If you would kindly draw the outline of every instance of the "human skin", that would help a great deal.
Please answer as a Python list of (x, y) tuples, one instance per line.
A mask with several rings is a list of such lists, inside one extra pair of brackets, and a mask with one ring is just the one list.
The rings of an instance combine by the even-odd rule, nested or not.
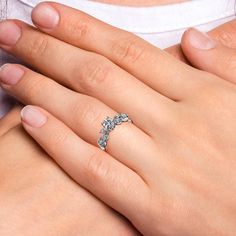
[[(1, 158), (0, 163), (0, 179), (2, 180), (0, 186), (0, 194), (2, 201), (0, 201), (1, 214), (0, 227), (0, 235), (32, 235), (32, 230), (34, 235), (38, 235), (39, 232), (46, 236), (48, 235), (53, 236), (52, 231), (57, 235), (73, 235), (74, 229), (82, 235), (88, 232), (92, 235), (111, 235), (109, 226), (112, 225), (112, 235), (127, 235), (132, 235), (131, 227), (124, 222), (118, 219), (88, 194), (73, 183), (53, 162), (49, 161), (48, 156), (27, 136), (25, 132), (20, 126), (20, 105), (0, 121), (0, 154)], [(221, 43), (229, 47), (236, 47), (234, 38), (236, 38), (234, 29), (235, 22), (229, 22), (208, 33)], [(183, 61), (185, 59), (181, 53), (180, 46), (176, 46), (166, 50)], [(12, 213), (12, 206), (18, 202), (19, 196), (24, 203), (18, 210), (16, 215)], [(34, 211), (42, 213), (36, 217), (41, 218), (41, 224), (36, 225), (31, 221)], [(60, 215), (59, 219), (56, 212), (64, 210), (66, 200), (68, 209), (74, 208), (74, 211), (67, 211), (68, 217), (65, 221), (65, 213)], [(31, 206), (27, 209), (24, 207), (31, 204), (27, 196), (35, 196), (39, 203), (37, 206)], [(57, 215), (54, 222), (51, 221), (51, 210)], [(94, 220), (94, 210), (99, 216), (99, 221)], [(89, 209), (84, 209), (86, 205), (94, 207)], [(65, 225), (63, 230), (59, 225), (63, 223)], [(64, 189), (56, 194), (54, 192), (63, 188)], [(192, 55), (196, 55), (194, 51), (189, 51)], [(75, 226), (72, 228), (74, 221), (76, 222)], [(20, 183), (18, 179), (24, 179)], [(103, 222), (103, 217), (107, 221)], [(3, 227), (3, 225), (8, 225), (8, 227)], [(39, 187), (36, 190), (35, 185)], [(40, 196), (44, 195), (45, 199)], [(26, 168), (30, 164), (30, 168)], [(93, 226), (91, 233), (91, 225)], [(20, 196), (17, 193), (21, 192)]]
[[(40, 29), (55, 37), (44, 35), (18, 21), (22, 35), (13, 43), (13, 35), (9, 34), (2, 48), (24, 59), (44, 74), (49, 74), (56, 82), (44, 76), (19, 65), (8, 65), (3, 68), (1, 76), (3, 88), (25, 103), (38, 105), (48, 110), (48, 112), (38, 107), (27, 106), (22, 112), (22, 122), (27, 131), (58, 163), (76, 181), (129, 219), (143, 235), (234, 235), (236, 230), (235, 225), (235, 149), (235, 115), (236, 88), (232, 82), (234, 77), (232, 67), (234, 60), (224, 60), (234, 56), (234, 51), (220, 45), (205, 35), (192, 29), (185, 34), (184, 39), (190, 38), (188, 47), (197, 51), (198, 57), (205, 54), (215, 64), (214, 68), (206, 67), (217, 75), (197, 70), (181, 63), (144, 41), (128, 33), (104, 24), (80, 12), (58, 4), (51, 4), (60, 14), (60, 24), (49, 27), (49, 22), (42, 28), (42, 14), (36, 14), (39, 9), (48, 5), (43, 4), (33, 13), (34, 19)], [(95, 146), (100, 126), (100, 122), (106, 115), (113, 116), (117, 111), (127, 110), (135, 123), (120, 126), (112, 133), (107, 149), (107, 153), (101, 151)], [(122, 53), (120, 43), (109, 51), (109, 43), (99, 33), (100, 28), (111, 41), (112, 36), (117, 35), (124, 39), (129, 39), (129, 50)], [(26, 43), (36, 38), (44, 43), (39, 45), (40, 53), (32, 52)], [(63, 19), (68, 19), (69, 14), (71, 21), (69, 25), (79, 27), (78, 22), (83, 25), (83, 33), (71, 30), (63, 24)], [(213, 61), (217, 52), (221, 52), (222, 57), (220, 61)], [(96, 36), (99, 40), (93, 45), (89, 42)], [(221, 67), (230, 72), (219, 78), (223, 71)], [(19, 75), (19, 71), (23, 71), (22, 78), (14, 76), (13, 72)], [(135, 102), (129, 99), (134, 91), (135, 91)], [(58, 84), (62, 83), (76, 92), (69, 90)], [(81, 51), (78, 46), (95, 52)], [(85, 30), (85, 21), (89, 26), (90, 31)], [(51, 97), (50, 101), (45, 102), (45, 97)], [(68, 41), (73, 47), (60, 41)], [(104, 78), (112, 78), (111, 84)], [(110, 76), (103, 77), (108, 70)], [(103, 58), (97, 54), (105, 55), (108, 59)], [(86, 65), (96, 65), (95, 69)], [(103, 88), (111, 92), (103, 93)], [(118, 42), (128, 43), (117, 38)], [(66, 52), (70, 58), (64, 58)], [(62, 58), (63, 54), (64, 63), (60, 64)], [(118, 63), (119, 69), (112, 62)], [(63, 104), (63, 109), (56, 104)], [(139, 54), (141, 48), (145, 53)], [(167, 71), (166, 65), (172, 69)], [(82, 60), (86, 63), (83, 68)], [(65, 65), (66, 60), (71, 62)], [(53, 96), (49, 96), (53, 90)]]
[[(223, 31), (225, 30), (221, 31), (222, 29), (221, 27), (221, 30), (215, 32), (216, 37), (225, 43), (229, 45), (230, 45), (230, 39), (229, 42), (227, 40), (231, 38), (229, 37), (225, 37), (226, 35), (229, 36), (230, 34), (230, 33), (226, 31), (228, 30)], [(7, 140), (9, 141), (5, 143), (11, 143), (15, 141), (13, 140)], [(233, 35), (234, 31), (233, 32), (232, 29), (230, 30), (232, 31), (232, 35)], [(197, 54), (192, 52), (193, 56), (194, 55)], [(39, 158), (43, 156), (39, 155)], [(21, 219), (22, 221), (22, 218), (20, 218), (17, 220)], [(24, 155), (26, 154), (28, 153), (24, 153)], [(229, 27), (231, 28), (232, 25)], [(6, 127), (5, 124), (4, 127)], [(27, 218), (28, 217), (24, 218), (27, 219)], [(6, 154), (7, 156), (7, 151)], [(28, 139), (27, 141), (29, 141)], [(24, 145), (23, 147), (25, 147)], [(45, 218), (46, 220), (46, 217)]]
[(0, 234), (6, 236), (16, 235), (21, 236), (43, 235), (48, 236), (69, 235), (73, 236), (80, 235), (106, 235), (129, 236), (138, 235), (131, 225), (123, 218), (110, 209), (81, 187), (74, 183), (52, 160), (25, 132), (21, 127), (19, 116), (20, 108), (19, 106), (11, 111), (7, 116), (0, 120), (0, 196)]

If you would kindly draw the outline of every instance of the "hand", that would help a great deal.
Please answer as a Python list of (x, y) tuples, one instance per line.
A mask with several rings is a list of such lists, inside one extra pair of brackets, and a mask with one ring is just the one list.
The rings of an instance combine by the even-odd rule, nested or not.
[[(18, 65), (8, 65), (2, 71), (2, 86), (27, 104), (35, 104), (47, 109), (50, 113), (36, 107), (27, 107), (22, 113), (24, 127), (71, 176), (81, 185), (88, 189), (101, 199), (131, 220), (134, 225), (144, 234), (153, 235), (234, 235), (235, 229), (235, 174), (233, 170), (235, 163), (235, 86), (219, 77), (191, 68), (156, 48), (126, 32), (115, 29), (74, 10), (56, 4), (52, 4), (60, 14), (60, 24), (51, 30), (43, 30), (57, 38), (93, 51), (89, 52), (71, 46), (39, 32), (20, 23), (22, 36), (16, 45), (2, 47), (32, 64), (39, 70), (71, 88), (84, 94), (75, 93), (42, 75)], [(106, 153), (91, 145), (96, 143), (102, 119), (107, 115), (112, 116), (119, 111), (129, 112), (135, 124), (124, 124), (116, 128), (111, 134)], [(62, 24), (69, 15), (71, 28), (79, 27), (78, 22), (82, 22), (83, 32), (78, 40), (78, 34)], [(101, 27), (109, 40), (96, 35)], [(25, 43), (36, 39), (40, 42), (36, 47)], [(93, 37), (97, 39), (95, 45), (91, 45)], [(95, 53), (105, 55), (109, 60)], [(87, 28), (85, 22), (92, 25)], [(45, 103), (45, 97), (51, 99)], [(114, 43), (109, 49), (110, 42)]]
[(54, 236), (63, 235), (67, 236), (86, 235), (123, 235), (127, 236), (134, 235), (138, 235), (130, 224), (116, 213), (111, 210), (82, 188), (74, 183), (49, 157), (46, 153), (41, 150), (24, 131), (20, 125), (20, 121), (19, 117), (20, 108), (14, 108), (5, 118), (0, 120), (0, 205), (0, 235), (9, 236), (30, 236), (35, 235)]
[[(191, 29), (186, 31), (182, 39), (182, 48), (184, 53), (187, 58), (191, 63), (193, 65), (197, 68), (213, 73), (231, 82), (236, 83), (235, 73), (236, 69), (236, 46), (235, 41), (236, 35), (232, 38), (228, 39), (235, 43), (225, 47), (223, 44), (215, 43), (214, 47), (209, 47), (206, 42), (203, 48), (194, 40), (196, 37), (200, 37), (203, 42), (205, 38), (201, 36), (198, 31)], [(225, 36), (226, 38), (230, 36)]]
[[(192, 47), (190, 43), (189, 42), (189, 36), (192, 31), (188, 30), (187, 30), (183, 36), (183, 41), (182, 39), (181, 45), (175, 45), (166, 49), (166, 51), (182, 61), (186, 63), (189, 63), (188, 59), (194, 64), (198, 67), (198, 63), (205, 62), (212, 59), (212, 57), (208, 58), (208, 54), (209, 55), (207, 50), (201, 51), (203, 50), (196, 50), (196, 48)], [(217, 27), (209, 32), (208, 31), (208, 35), (214, 39), (218, 44), (219, 46), (222, 45), (232, 49), (236, 49), (236, 45), (235, 41), (236, 35), (236, 20), (231, 21)], [(202, 58), (197, 57), (199, 52), (204, 53)], [(206, 63), (206, 67), (202, 67), (203, 70), (208, 70), (208, 67)], [(187, 58), (190, 56), (191, 54), (191, 58)], [(215, 70), (211, 72), (215, 73)], [(196, 57), (196, 62), (194, 61), (195, 59)]]
[(197, 32), (193, 29), (186, 31), (182, 39), (181, 45), (176, 45), (165, 50), (170, 53), (179, 59), (187, 63), (190, 62), (193, 66), (202, 70), (210, 72), (220, 76), (225, 79), (236, 84), (236, 80), (233, 72), (236, 68), (235, 59), (235, 53), (236, 45), (235, 41), (236, 35), (236, 22), (235, 20), (222, 25), (219, 27), (208, 33), (217, 43), (214, 48), (211, 48), (211, 50), (207, 50), (196, 47), (191, 42), (195, 37)]

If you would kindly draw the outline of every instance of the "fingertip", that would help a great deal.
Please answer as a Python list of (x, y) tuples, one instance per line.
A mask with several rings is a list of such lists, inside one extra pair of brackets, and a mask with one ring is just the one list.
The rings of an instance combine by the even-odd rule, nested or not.
[(190, 29), (192, 28), (188, 29), (183, 33), (180, 44), (181, 46), (181, 48), (184, 53), (188, 52), (188, 47), (189, 49), (188, 43), (189, 45), (188, 40), (189, 31), (192, 30)]
[(28, 126), (32, 128), (40, 128), (45, 125), (48, 119), (48, 118), (45, 113), (43, 113), (42, 109), (39, 108), (35, 106), (29, 105), (27, 106), (25, 106), (21, 111), (21, 119), (24, 126), (26, 127)]
[(183, 35), (181, 43), (186, 47), (189, 48), (189, 47), (192, 49), (203, 50), (203, 51), (212, 49), (216, 47), (217, 45), (216, 41), (212, 38), (206, 33), (194, 28), (189, 28), (189, 29), (185, 31), (184, 35)]
[(56, 27), (59, 23), (60, 19), (60, 16), (57, 10), (50, 4), (46, 2), (41, 2), (43, 3), (40, 3), (32, 10), (31, 15), (32, 20), (34, 23), (36, 25), (46, 30), (47, 29), (52, 29)]
[(188, 44), (188, 40), (189, 32), (190, 32), (192, 28), (188, 28), (187, 31), (186, 29), (182, 36), (181, 41), (181, 45), (182, 47), (187, 45)]

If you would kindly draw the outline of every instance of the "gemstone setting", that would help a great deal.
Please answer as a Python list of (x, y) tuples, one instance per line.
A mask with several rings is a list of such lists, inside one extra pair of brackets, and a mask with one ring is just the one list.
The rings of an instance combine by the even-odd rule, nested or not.
[(118, 125), (119, 125), (124, 122), (128, 122), (129, 120), (129, 118), (127, 114), (119, 114), (115, 116), (114, 119), (113, 118), (115, 124)]
[(102, 123), (103, 128), (104, 132), (107, 131), (108, 132), (112, 131), (115, 127), (115, 124), (113, 119), (109, 117), (107, 117)]
[(120, 125), (125, 122), (132, 122), (129, 118), (128, 114), (122, 113), (115, 115), (113, 119), (109, 117), (106, 117), (104, 121), (101, 123), (102, 127), (101, 132), (100, 130), (101, 136), (98, 140), (98, 145), (101, 149), (105, 151), (106, 149), (107, 144), (109, 139), (109, 135), (112, 130), (114, 130), (117, 125)]
[(98, 143), (99, 147), (103, 150), (105, 150), (107, 145), (107, 143), (109, 139), (109, 134), (104, 134), (106, 135), (103, 135), (99, 138)]

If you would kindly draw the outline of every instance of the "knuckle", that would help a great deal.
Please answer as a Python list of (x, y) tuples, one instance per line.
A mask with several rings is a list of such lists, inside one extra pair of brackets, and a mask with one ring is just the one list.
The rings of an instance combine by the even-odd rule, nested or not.
[(77, 102), (72, 106), (72, 114), (76, 114), (75, 115), (77, 121), (76, 121), (79, 127), (84, 126), (85, 122), (90, 126), (88, 127), (96, 128), (96, 130), (98, 125), (100, 118), (101, 120), (102, 115), (101, 113), (102, 109), (99, 109), (99, 104), (93, 99), (86, 99), (86, 100), (81, 102), (79, 98)]
[(231, 42), (233, 38), (233, 34), (227, 31), (223, 31), (221, 32), (217, 35), (217, 39), (221, 44), (226, 45), (230, 42)]
[(73, 34), (76, 38), (76, 41), (80, 41), (88, 34), (89, 26), (88, 28), (89, 23), (88, 21), (84, 19), (80, 19), (79, 22), (77, 19), (73, 19), (73, 17), (71, 20), (72, 22), (66, 25), (66, 26), (71, 34), (72, 36)]
[(219, 42), (226, 46), (232, 47), (236, 47), (235, 39), (236, 35), (236, 26), (235, 22), (229, 22), (217, 33), (216, 38)]
[(43, 103), (46, 95), (47, 96), (52, 92), (50, 91), (54, 91), (55, 87), (55, 82), (52, 80), (48, 78), (46, 79), (43, 77), (33, 74), (28, 74), (26, 79), (24, 81), (20, 86), (19, 90), (21, 91), (22, 99), (25, 101), (23, 102), (29, 103), (29, 102), (36, 105), (40, 105), (42, 101)]
[(116, 57), (118, 61), (126, 63), (134, 63), (136, 62), (143, 56), (145, 49), (141, 42), (137, 39), (136, 39), (132, 36), (129, 37), (118, 41), (114, 43), (112, 47), (112, 51)]
[(103, 59), (95, 59), (85, 63), (80, 81), (80, 85), (82, 89), (89, 93), (93, 93), (99, 90), (100, 87), (102, 87), (106, 86), (106, 81), (107, 81), (112, 70), (111, 65)]
[(105, 157), (104, 156), (103, 152), (97, 151), (95, 153), (90, 156), (87, 160), (85, 169), (85, 173), (87, 173), (89, 178), (88, 178), (91, 183), (92, 184), (100, 182), (101, 183), (105, 181), (105, 179), (109, 178), (109, 176), (111, 172), (111, 167), (109, 163)]
[(37, 100), (38, 95), (42, 93), (42, 91), (45, 91), (45, 81), (42, 79), (38, 78), (36, 79), (30, 79), (26, 80), (23, 86), (22, 87), (22, 93), (24, 96), (24, 100), (27, 102), (35, 103)]
[(53, 153), (57, 153), (58, 147), (63, 147), (69, 138), (69, 131), (64, 130), (66, 129), (60, 129), (58, 128), (54, 131), (56, 132), (50, 132), (47, 136), (47, 144), (50, 145), (51, 152)]
[(47, 36), (41, 35), (37, 35), (37, 37), (29, 41), (28, 46), (28, 57), (31, 59), (38, 58), (36, 57), (43, 56), (46, 51), (47, 51), (48, 45), (48, 40)]

